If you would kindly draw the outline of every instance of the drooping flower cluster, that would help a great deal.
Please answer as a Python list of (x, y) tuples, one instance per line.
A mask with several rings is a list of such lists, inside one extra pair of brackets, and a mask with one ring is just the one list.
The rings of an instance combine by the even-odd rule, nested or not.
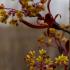
[(46, 47), (54, 45), (52, 46), (56, 46), (52, 43), (55, 43), (56, 44), (60, 54), (65, 53), (63, 54), (68, 54), (69, 52), (70, 41), (64, 34), (64, 32), (61, 32), (53, 28), (49, 28), (49, 30), (45, 31), (38, 39), (37, 41), (41, 44), (40, 45), (44, 44)]

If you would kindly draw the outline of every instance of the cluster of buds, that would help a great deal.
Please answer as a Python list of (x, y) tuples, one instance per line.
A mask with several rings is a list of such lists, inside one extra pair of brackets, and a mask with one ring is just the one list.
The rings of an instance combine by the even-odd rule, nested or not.
[[(43, 44), (48, 47), (48, 46), (52, 46), (53, 43), (55, 43), (59, 49), (60, 54), (62, 50), (62, 54), (63, 52), (68, 53), (69, 51), (69, 46), (70, 42), (68, 38), (66, 37), (65, 37), (64, 33), (57, 30), (53, 28), (49, 28), (49, 30), (45, 31), (43, 35), (42, 35), (38, 38), (38, 42), (42, 45)], [(64, 47), (62, 47), (63, 45), (64, 43)]]
[(54, 63), (58, 64), (62, 64), (67, 65), (69, 60), (68, 57), (69, 56), (66, 56), (62, 54), (63, 55), (61, 55), (54, 59), (57, 61)]
[(59, 56), (55, 58), (55, 64), (58, 65), (63, 65), (64, 66), (64, 70), (68, 70), (69, 59), (68, 56), (62, 54), (62, 55)]
[[(31, 16), (29, 17), (33, 16), (37, 16), (37, 15), (40, 11), (44, 10), (44, 4), (47, 0), (42, 1), (44, 0), (42, 0), (38, 3), (34, 3), (34, 1), (32, 0), (19, 0), (20, 3), (22, 7), (22, 10), (18, 10), (11, 8), (7, 8), (3, 5), (5, 4), (0, 4), (0, 22), (3, 23), (8, 23), (9, 16), (10, 17), (12, 14), (12, 18), (9, 22), (11, 24), (18, 25), (18, 20), (20, 23), (20, 19), (21, 21), (23, 17), (26, 16)], [(15, 18), (14, 19), (14, 17), (15, 17)]]
[(37, 40), (40, 44), (44, 44), (46, 40), (46, 37), (43, 35), (41, 35)]
[[(30, 68), (30, 70), (37, 70), (35, 69), (42, 70), (53, 70), (59, 65), (63, 65), (64, 67), (68, 65), (69, 58), (67, 57), (69, 56), (64, 56), (63, 54), (57, 57), (53, 60), (48, 56), (47, 57), (47, 53), (46, 50), (42, 49), (40, 49), (39, 52), (39, 56), (36, 57), (35, 52), (36, 51), (30, 51), (26, 56), (26, 61), (28, 64)], [(68, 68), (64, 69), (66, 70)]]
[(29, 69), (30, 68), (29, 70), (36, 70), (34, 69), (35, 63), (35, 51), (29, 51), (28, 55), (27, 53), (25, 60), (26, 58), (26, 62), (30, 65)]
[[(44, 32), (44, 34), (39, 37), (38, 40), (39, 43), (41, 43), (41, 44), (44, 43), (45, 45), (46, 41), (47, 41), (48, 44), (51, 44), (52, 41), (52, 37), (57, 34), (56, 29), (53, 28), (49, 28), (49, 33), (48, 33), (48, 30)], [(46, 40), (46, 39), (48, 39)], [(60, 34), (61, 35), (61, 34)], [(48, 37), (48, 38), (47, 38)], [(47, 40), (48, 40), (48, 41)]]
[(42, 49), (40, 50), (39, 51), (39, 56), (36, 57), (35, 55), (35, 51), (30, 51), (26, 56), (26, 62), (29, 64), (30, 70), (35, 70), (37, 69), (42, 70), (46, 70), (44, 69), (50, 70), (54, 68), (50, 66), (53, 65), (53, 62), (50, 57), (46, 55), (46, 50)]
[[(22, 11), (16, 10), (11, 8), (5, 8), (4, 4), (2, 4), (0, 5), (0, 21), (1, 23), (8, 23), (9, 22), (10, 24), (12, 24), (12, 25), (18, 25), (18, 21), (23, 18), (22, 18), (24, 15)], [(10, 15), (12, 17), (12, 19), (10, 19), (10, 21), (7, 20), (10, 18)], [(11, 15), (12, 15), (12, 16)]]
[(54, 69), (53, 66), (53, 61), (52, 61), (50, 57), (49, 59), (49, 56), (44, 57), (46, 56), (40, 56), (42, 55), (38, 56), (36, 59), (37, 63), (37, 68), (39, 68), (39, 70), (53, 70)]
[(32, 0), (21, 0), (19, 1), (22, 6), (23, 10), (25, 10), (25, 14), (27, 12), (29, 13), (26, 15), (32, 16), (36, 16), (40, 11), (44, 10), (44, 2), (45, 4), (47, 0), (40, 0), (40, 2), (38, 3), (34, 3), (34, 1)]
[(8, 15), (4, 9), (4, 5), (2, 3), (0, 6), (0, 22), (3, 22), (1, 23), (5, 22), (5, 24), (8, 17)]

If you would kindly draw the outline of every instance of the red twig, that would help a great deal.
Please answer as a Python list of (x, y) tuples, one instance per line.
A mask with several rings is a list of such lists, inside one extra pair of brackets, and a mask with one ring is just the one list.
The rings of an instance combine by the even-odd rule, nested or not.
[(49, 26), (44, 24), (42, 25), (36, 24), (32, 24), (22, 19), (22, 20), (19, 21), (26, 25), (32, 28), (41, 29), (47, 28)]
[(64, 70), (68, 70), (68, 65), (64, 65)]
[(50, 6), (51, 0), (49, 0), (47, 6), (49, 12), (51, 15)]

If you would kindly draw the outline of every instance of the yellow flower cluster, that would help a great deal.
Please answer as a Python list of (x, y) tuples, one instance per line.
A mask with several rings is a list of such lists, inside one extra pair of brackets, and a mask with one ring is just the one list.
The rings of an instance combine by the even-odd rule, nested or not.
[[(38, 39), (38, 42), (42, 45), (43, 44), (47, 44), (47, 46), (51, 46), (52, 45), (52, 41), (55, 39), (59, 40), (61, 43), (66, 43), (69, 39), (64, 36), (64, 33), (53, 28), (49, 28), (49, 32), (46, 32), (46, 36), (45, 34), (40, 36)], [(49, 34), (48, 35), (48, 33), (49, 33)]]
[(56, 33), (56, 29), (52, 28), (50, 28), (49, 31), (51, 33)]
[[(34, 3), (33, 0), (21, 0), (21, 5), (24, 6), (27, 10), (30, 11), (30, 13), (29, 16), (36, 16), (41, 10), (43, 10), (43, 5), (41, 6), (41, 5), (38, 5), (38, 6), (33, 6)], [(46, 2), (46, 0), (44, 0), (44, 4)], [(43, 0), (40, 1), (43, 1)], [(29, 4), (29, 3), (31, 3)], [(30, 4), (32, 4), (30, 5)]]
[(28, 51), (30, 52), (26, 55), (26, 59), (28, 62), (32, 62), (30, 61), (36, 57), (34, 57), (35, 55), (35, 51)]
[(36, 58), (37, 63), (38, 62), (42, 62), (44, 58), (44, 55), (46, 55), (46, 50), (42, 49), (40, 49), (39, 52), (40, 55)]
[(17, 9), (16, 14), (17, 18), (22, 19), (22, 18), (24, 15), (22, 11), (18, 11)]
[(28, 63), (29, 65), (30, 63), (30, 70), (34, 70), (35, 60), (35, 51), (29, 51), (29, 52), (26, 56), (26, 60)]
[(52, 58), (47, 58), (46, 56), (45, 61), (44, 60), (44, 56), (42, 55), (46, 55), (46, 50), (42, 49), (40, 50), (39, 51), (40, 56), (38, 56), (36, 60), (39, 62), (43, 62), (43, 60), (47, 66), (48, 65), (50, 65), (54, 62), (50, 59)]
[(58, 64), (63, 64), (67, 65), (69, 60), (68, 57), (69, 56), (64, 56), (63, 54), (54, 59), (56, 60), (55, 63)]
[(35, 53), (35, 51), (30, 51), (29, 54), (31, 57), (34, 57)]
[(3, 22), (1, 23), (5, 22), (6, 24), (6, 18), (7, 20), (8, 16), (5, 10), (4, 9), (0, 9), (0, 22)]
[[(26, 55), (26, 60), (30, 66), (30, 70), (35, 70), (35, 66), (37, 66), (39, 64), (39, 66), (41, 66), (40, 70), (42, 68), (42, 65), (41, 64), (43, 64), (46, 67), (47, 70), (53, 70), (54, 69), (54, 64), (56, 68), (56, 65), (58, 65), (58, 64), (61, 65), (62, 64), (62, 65), (67, 65), (69, 60), (68, 58), (69, 57), (62, 54), (62, 55), (59, 56), (55, 58), (55, 61), (52, 61), (52, 59), (50, 57), (46, 55), (46, 50), (42, 49), (39, 50), (39, 56), (38, 57), (35, 57), (35, 51), (29, 51), (29, 53)], [(44, 55), (46, 56), (44, 57)], [(37, 64), (37, 63), (39, 63)], [(37, 64), (37, 65), (36, 64)]]
[[(55, 37), (56, 31), (57, 33), (56, 29), (52, 28), (49, 28), (49, 37), (47, 34), (47, 38), (45, 35), (41, 35), (38, 39), (38, 41), (40, 44), (44, 44), (47, 43), (49, 47), (51, 45), (52, 41), (52, 36), (54, 35)], [(46, 41), (46, 39), (47, 39), (47, 40)]]

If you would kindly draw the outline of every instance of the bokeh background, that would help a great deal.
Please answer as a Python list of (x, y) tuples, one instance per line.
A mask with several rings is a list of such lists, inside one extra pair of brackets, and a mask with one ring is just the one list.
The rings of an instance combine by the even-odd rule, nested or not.
[[(18, 27), (6, 25), (2, 23), (0, 23), (0, 70), (28, 70), (28, 69), (25, 62), (24, 58), (27, 52), (32, 49), (33, 50), (34, 50), (38, 51), (39, 47), (39, 44), (37, 42), (37, 38), (42, 34), (42, 30), (33, 29), (28, 27), (24, 25), (21, 25)], [(69, 24), (69, 0), (52, 0), (51, 5), (51, 10), (54, 17), (57, 13), (58, 13), (62, 15), (62, 16), (61, 20), (58, 16), (57, 22), (66, 24)], [(21, 6), (18, 1), (19, 0), (0, 0), (0, 3), (4, 3), (6, 7), (11, 7), (16, 9), (20, 9), (21, 11)], [(57, 49), (56, 48), (52, 48), (51, 46), (51, 50), (49, 47), (50, 50), (48, 50), (48, 54), (53, 57), (55, 57), (58, 53)], [(36, 3), (38, 0), (35, 0)], [(33, 22), (34, 18), (33, 20), (30, 22)], [(30, 19), (28, 20), (27, 18), (28, 21), (32, 19)], [(65, 34), (68, 36), (70, 35)]]

